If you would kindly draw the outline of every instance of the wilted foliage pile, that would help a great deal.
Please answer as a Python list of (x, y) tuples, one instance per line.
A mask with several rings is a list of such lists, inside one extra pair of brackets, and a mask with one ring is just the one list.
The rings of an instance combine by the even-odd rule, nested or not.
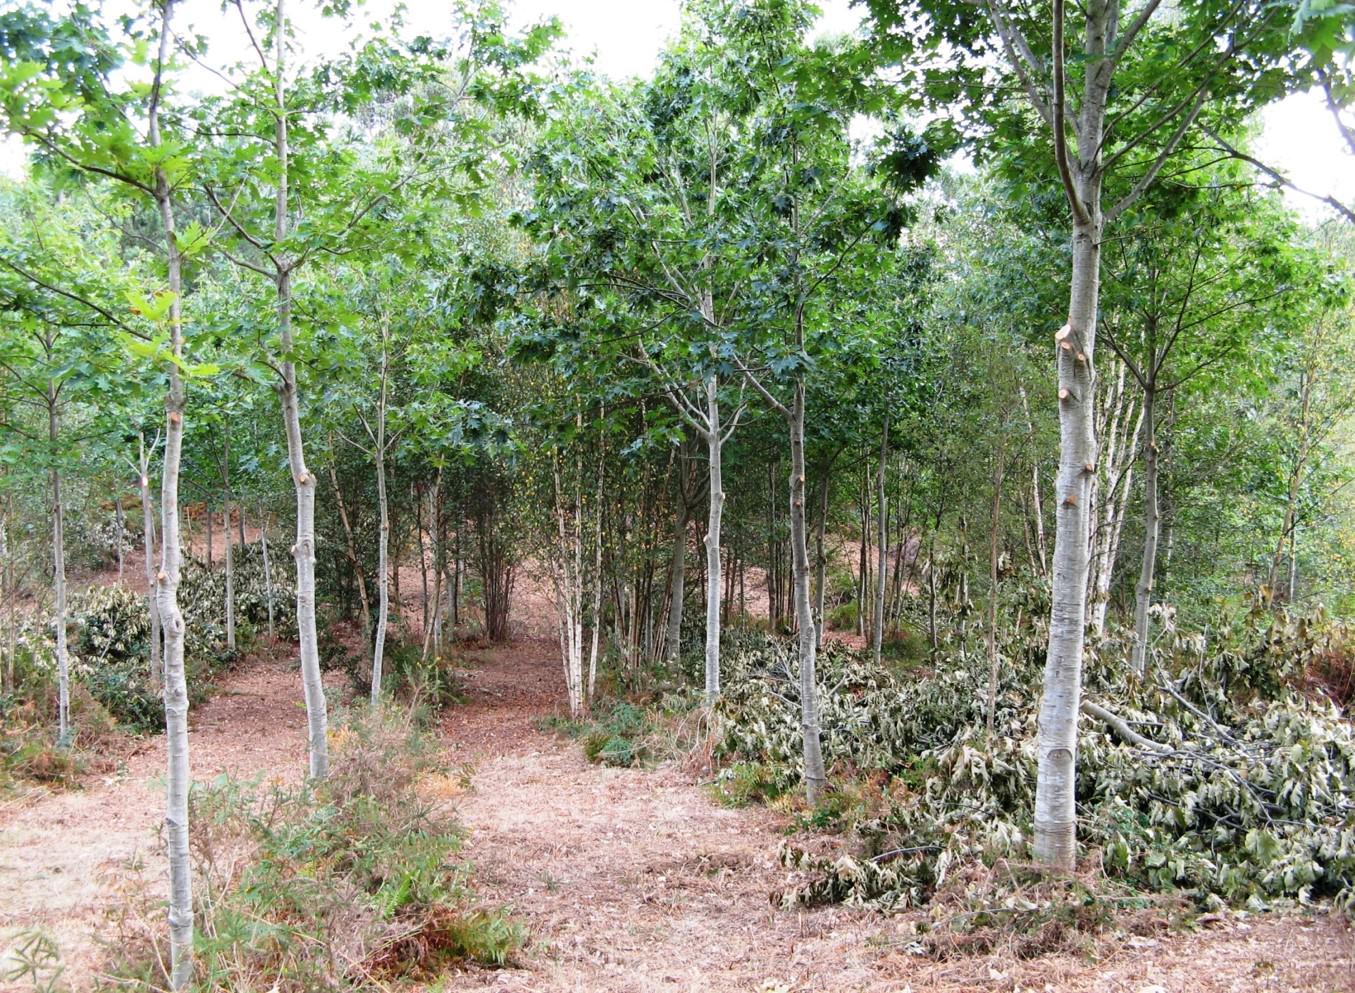
[[(316, 785), (258, 787), (225, 778), (192, 793), (191, 849), (195, 865), (199, 961), (193, 989), (219, 991), (275, 990), (279, 993), (381, 989), (391, 979), (429, 977), (456, 959), (501, 965), (523, 941), (522, 929), (498, 911), (475, 907), (466, 864), (458, 859), (462, 833), (446, 804), (421, 798), (416, 784), (438, 759), (409, 714), (381, 719), (370, 715), (345, 722), (333, 735), (330, 778)], [(148, 905), (145, 914), (121, 920), (123, 952), (111, 970), (120, 985), (141, 982), (157, 986), (163, 979), (154, 942), (160, 932), (160, 916)]]
[[(1089, 658), (1087, 699), (1124, 723), (1120, 728), (1083, 713), (1078, 766), (1079, 831), (1085, 854), (1099, 860), (1109, 876), (1142, 890), (1179, 891), (1204, 906), (1329, 899), (1344, 907), (1355, 903), (1355, 734), (1334, 704), (1312, 692), (1312, 662), (1344, 652), (1344, 632), (1319, 615), (1295, 620), (1256, 612), (1239, 624), (1225, 645), (1180, 638), (1174, 655), (1159, 659), (1157, 672), (1142, 682), (1118, 675), (1105, 659)], [(1036, 765), (1035, 736), (1040, 684), (1039, 652), (1017, 645), (1005, 656), (991, 737), (985, 719), (986, 658), (960, 652), (929, 670), (900, 676), (873, 664), (869, 656), (830, 644), (819, 660), (824, 750), (842, 781), (866, 782), (876, 801), (858, 812), (851, 853), (825, 858), (787, 846), (782, 857), (800, 881), (783, 896), (786, 903), (844, 902), (892, 910), (924, 904), (961, 867), (1025, 857), (1031, 831)], [(747, 783), (752, 768), (765, 790), (787, 790), (798, 784), (800, 749), (794, 647), (774, 640), (744, 638), (726, 655), (731, 671), (725, 699), (727, 779)]]

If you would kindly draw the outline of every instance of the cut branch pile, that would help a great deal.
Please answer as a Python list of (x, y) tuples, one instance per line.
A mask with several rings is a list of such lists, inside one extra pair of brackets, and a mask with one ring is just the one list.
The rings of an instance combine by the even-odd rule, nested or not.
[[(1098, 861), (1109, 876), (1138, 890), (1179, 892), (1206, 907), (1328, 900), (1347, 908), (1355, 902), (1355, 732), (1337, 707), (1300, 689), (1309, 659), (1330, 649), (1331, 629), (1318, 619), (1250, 618), (1227, 647), (1206, 655), (1188, 640), (1177, 658), (1164, 660), (1156, 680), (1135, 681), (1093, 658), (1079, 748), (1077, 799), (1084, 856)], [(925, 904), (959, 867), (1027, 857), (1035, 779), (1035, 718), (1040, 689), (1039, 645), (1009, 645), (1001, 680), (994, 732), (986, 731), (983, 694), (987, 661), (979, 652), (939, 660), (933, 672), (899, 676), (872, 663), (868, 655), (830, 645), (820, 670), (825, 754), (838, 770), (837, 782), (858, 778), (882, 781), (882, 813), (854, 825), (846, 851), (829, 858), (786, 845), (781, 856), (795, 878), (778, 900), (785, 905), (840, 902), (892, 911)], [(723, 701), (726, 761), (759, 764), (788, 791), (798, 779), (798, 714), (792, 649), (771, 639), (744, 639), (727, 652), (731, 674)]]

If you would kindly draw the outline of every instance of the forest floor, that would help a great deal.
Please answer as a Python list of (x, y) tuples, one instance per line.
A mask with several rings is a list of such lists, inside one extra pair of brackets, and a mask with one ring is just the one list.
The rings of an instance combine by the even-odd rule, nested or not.
[[(538, 728), (539, 718), (557, 712), (561, 681), (553, 642), (526, 639), (507, 649), (469, 653), (468, 700), (447, 712), (441, 724), (449, 774), (430, 785), (452, 795), (468, 832), (466, 850), (483, 903), (508, 906), (531, 940), (507, 970), (471, 970), (444, 978), (429, 991), (499, 990), (538, 993), (705, 993), (1038, 991), (1128, 993), (1355, 991), (1355, 933), (1336, 917), (1224, 916), (1205, 929), (1102, 948), (1098, 960), (1060, 955), (1019, 962), (1003, 955), (936, 962), (907, 953), (906, 922), (839, 907), (791, 913), (773, 909), (767, 897), (785, 882), (775, 857), (786, 819), (766, 808), (723, 809), (691, 773), (674, 764), (650, 770), (605, 768), (588, 764), (576, 743)], [(118, 879), (129, 862), (159, 862), (156, 829), (162, 802), (162, 742), (142, 740), (115, 773), (71, 791), (39, 796), (0, 810), (0, 948), (24, 928), (41, 927), (57, 938), (73, 985), (89, 979), (101, 952), (93, 937), (120, 902)], [(291, 649), (279, 646), (234, 671), (192, 718), (193, 776), (296, 777), (304, 770), (304, 714)]]

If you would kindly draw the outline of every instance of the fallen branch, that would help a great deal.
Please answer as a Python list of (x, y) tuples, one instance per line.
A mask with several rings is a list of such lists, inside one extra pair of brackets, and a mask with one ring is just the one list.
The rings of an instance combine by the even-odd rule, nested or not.
[(1173, 752), (1171, 748), (1153, 741), (1136, 732), (1128, 723), (1104, 707), (1084, 699), (1080, 705), (1080, 711), (1097, 719), (1108, 725), (1116, 734), (1127, 742), (1142, 748), (1162, 754)]

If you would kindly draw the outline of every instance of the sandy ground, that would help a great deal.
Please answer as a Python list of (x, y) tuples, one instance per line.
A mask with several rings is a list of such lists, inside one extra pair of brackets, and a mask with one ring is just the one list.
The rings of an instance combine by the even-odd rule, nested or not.
[[(496, 990), (538, 993), (655, 993), (659, 991), (877, 993), (1032, 990), (1125, 993), (1355, 992), (1355, 940), (1345, 924), (1333, 918), (1228, 917), (1197, 933), (1142, 940), (1104, 951), (1099, 961), (1057, 956), (1018, 964), (1001, 956), (939, 963), (908, 954), (903, 922), (839, 908), (794, 913), (772, 910), (767, 897), (784, 883), (774, 856), (785, 825), (767, 809), (724, 810), (680, 767), (620, 771), (587, 765), (576, 744), (535, 728), (534, 720), (558, 709), (562, 678), (550, 641), (530, 640), (493, 652), (473, 653), (468, 702), (447, 712), (442, 725), (449, 769), (467, 768), (472, 786), (458, 800), (481, 898), (489, 905), (507, 905), (532, 935), (513, 967), (443, 976), (438, 991)], [(63, 945), (71, 981), (87, 978), (98, 953), (91, 936), (103, 913), (118, 900), (107, 873), (133, 857), (163, 863), (155, 831), (161, 803), (161, 742), (150, 738), (115, 776), (0, 813), (0, 941), (24, 927), (45, 927)], [(299, 776), (304, 769), (304, 713), (289, 650), (282, 648), (229, 676), (218, 696), (194, 714), (192, 742), (195, 778), (207, 779), (225, 770), (240, 775)]]

